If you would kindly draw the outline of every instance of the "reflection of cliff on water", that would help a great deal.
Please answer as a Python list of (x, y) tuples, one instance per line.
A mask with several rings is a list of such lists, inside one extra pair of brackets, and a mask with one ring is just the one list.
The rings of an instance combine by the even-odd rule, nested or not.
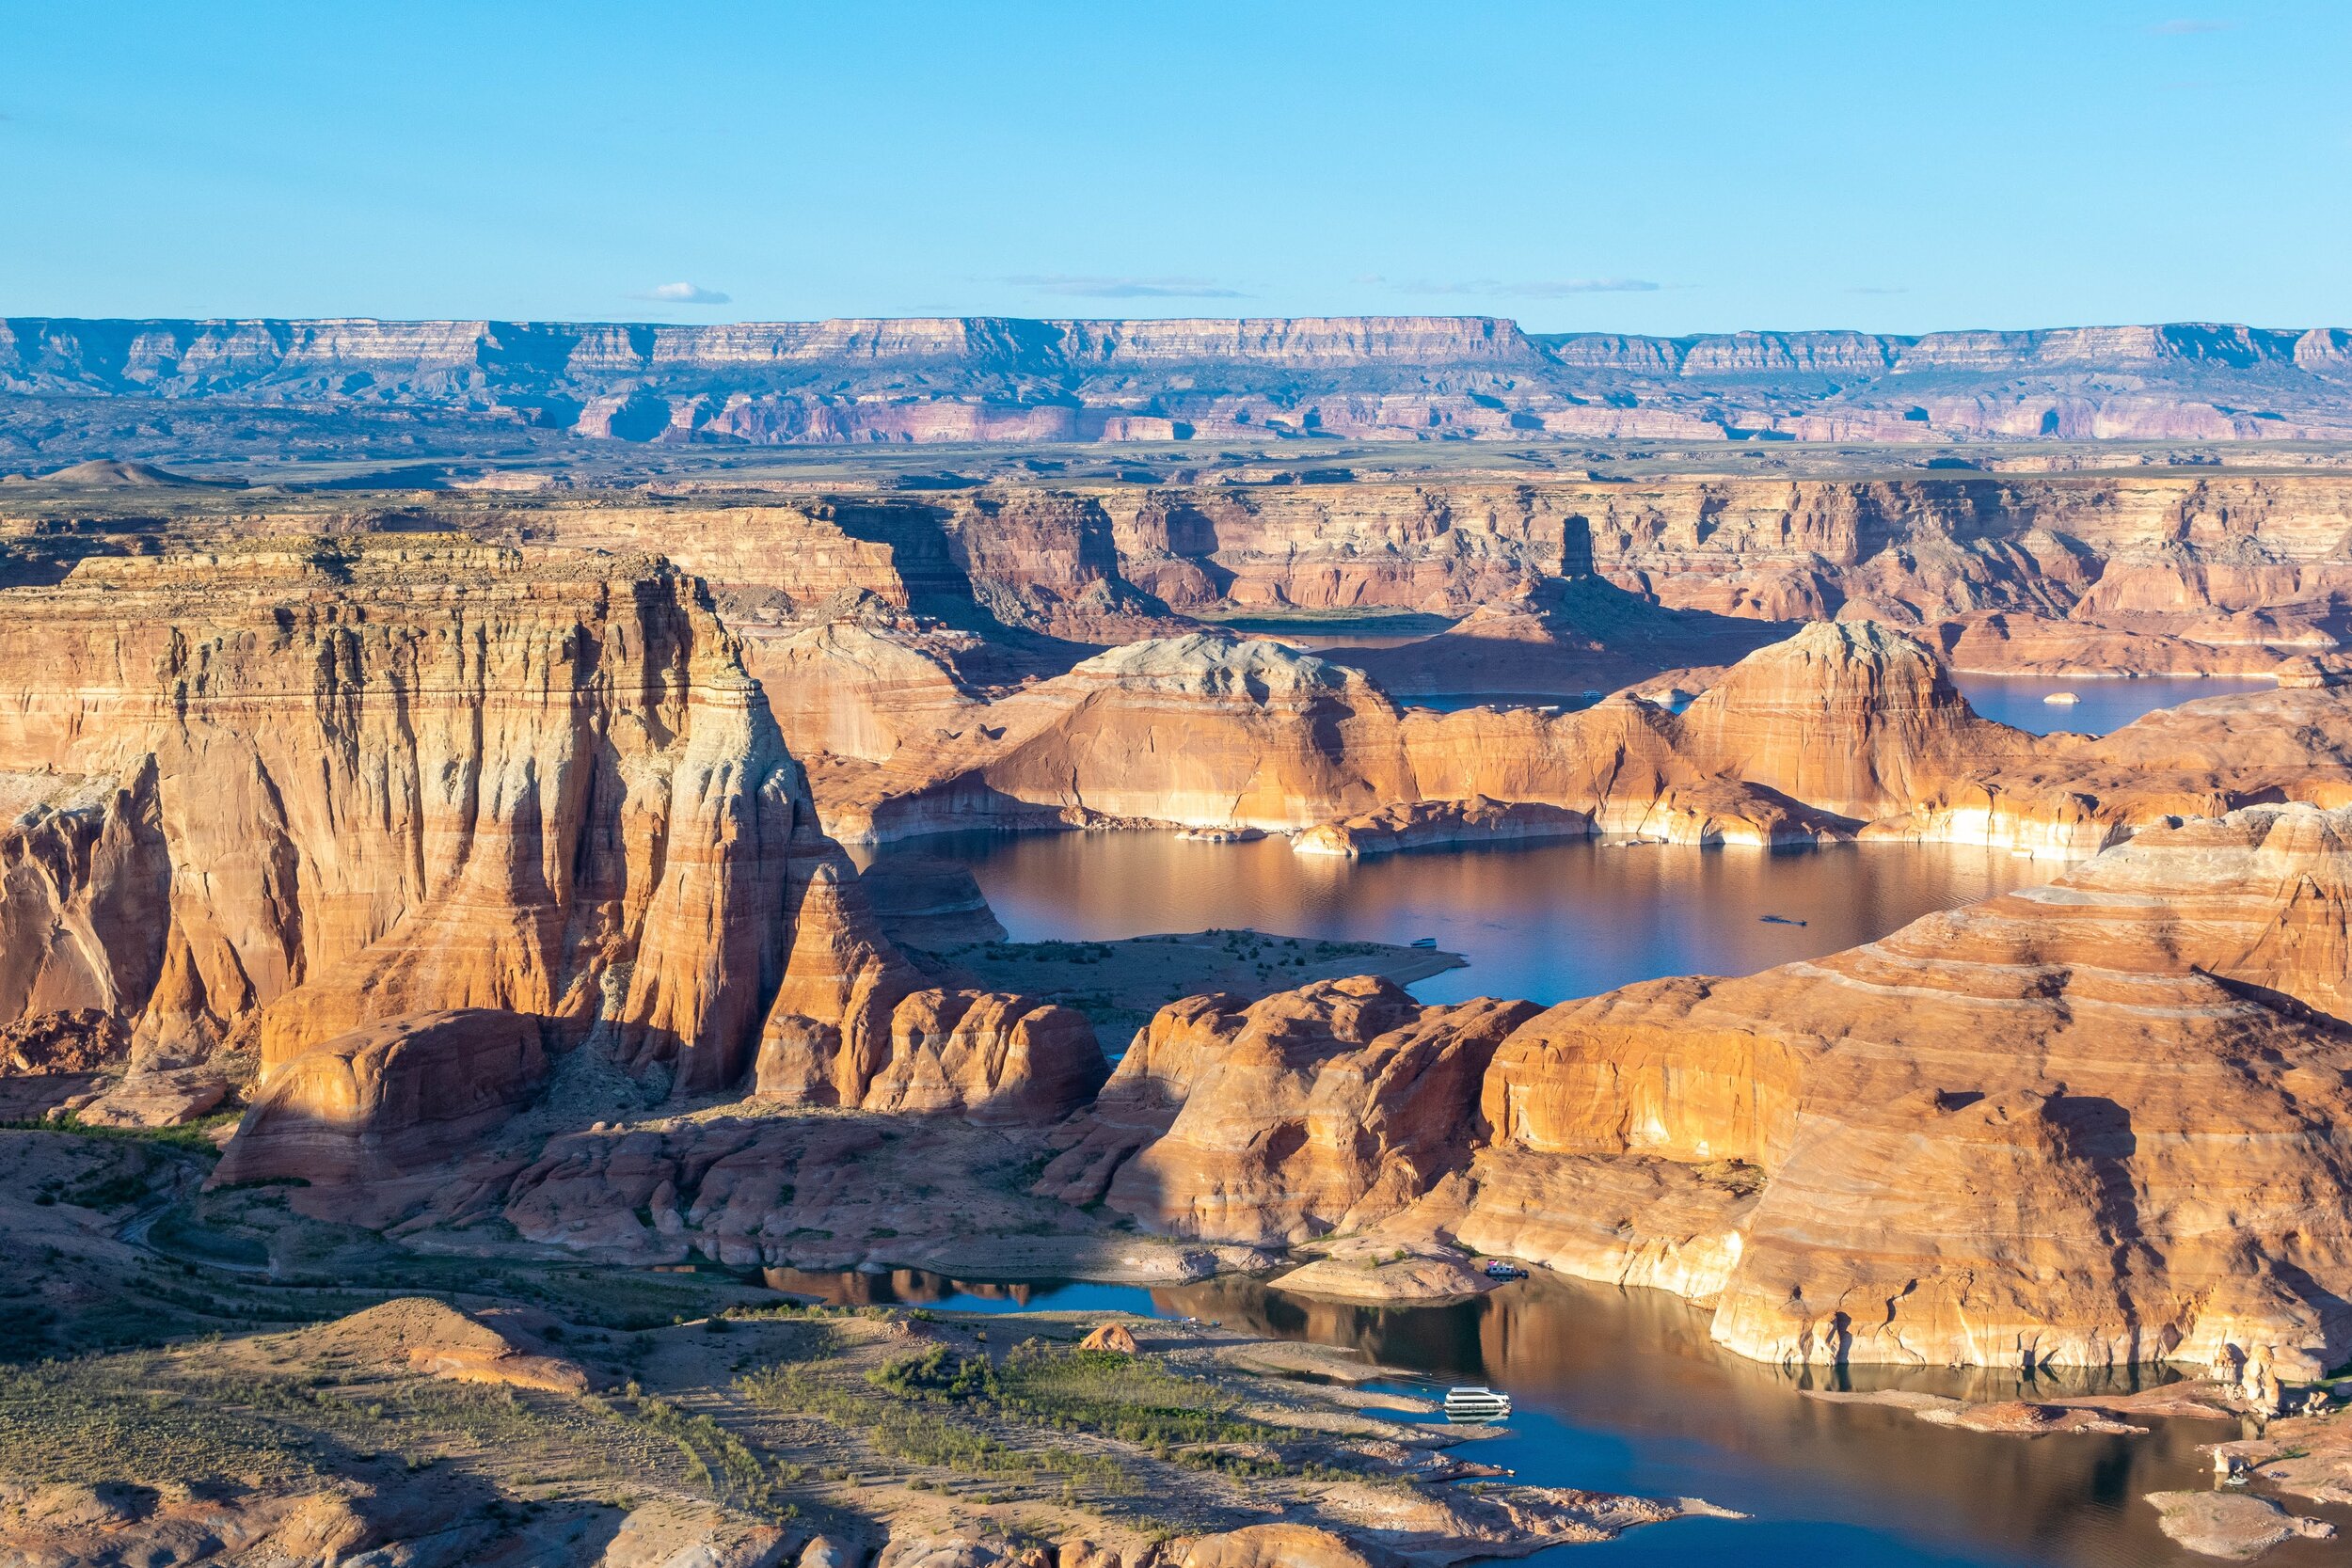
[[(1479, 1440), (1475, 1457), (1512, 1468), (1521, 1481), (1655, 1496), (1697, 1496), (1753, 1516), (1735, 1525), (1688, 1521), (1598, 1546), (1570, 1546), (1534, 1561), (1708, 1568), (1728, 1561), (1766, 1568), (2182, 1568), (2200, 1562), (2161, 1536), (2148, 1491), (2209, 1488), (2213, 1471), (2198, 1447), (2241, 1435), (2233, 1423), (2140, 1418), (2146, 1436), (2065, 1433), (2027, 1439), (1938, 1427), (1899, 1409), (1811, 1400), (1807, 1391), (1900, 1388), (1983, 1402), (2137, 1390), (2175, 1375), (2156, 1368), (2035, 1375), (2009, 1370), (1861, 1367), (1832, 1372), (1751, 1363), (1710, 1343), (1707, 1309), (1661, 1291), (1615, 1289), (1543, 1274), (1453, 1307), (1378, 1308), (1301, 1298), (1235, 1275), (1166, 1288), (959, 1281), (921, 1271), (848, 1274), (763, 1270), (771, 1286), (838, 1306), (938, 1304), (954, 1310), (1003, 1310), (1024, 1301), (1047, 1309), (1123, 1310), (1206, 1320), (1241, 1333), (1356, 1348), (1375, 1363), (1450, 1383), (1486, 1383), (1512, 1393), (1518, 1409), (1505, 1429)], [(2296, 1540), (2264, 1556), (2265, 1568), (2309, 1568), (2342, 1560), (2334, 1544)], [(2352, 1527), (2352, 1512), (2296, 1500), (2295, 1511)]]
[(1016, 1307), (1028, 1306), (1041, 1291), (1055, 1287), (1029, 1282), (966, 1282), (924, 1270), (898, 1269), (882, 1272), (856, 1271), (810, 1271), (786, 1267), (761, 1268), (760, 1279), (770, 1289), (833, 1306), (931, 1305), (961, 1296), (1005, 1303)]
[[(1483, 995), (1556, 1002), (1649, 978), (1686, 974), (1740, 974), (1869, 942), (1924, 914), (2046, 879), (2063, 867), (1977, 847), (1879, 843), (1788, 851), (1656, 845), (1613, 847), (1588, 840), (1414, 851), (1356, 861), (1294, 853), (1284, 839), (1210, 845), (1164, 832), (947, 833), (903, 841), (874, 855), (937, 855), (965, 863), (1013, 941), (1108, 940), (1151, 933), (1245, 927), (1303, 937), (1406, 943), (1427, 936), (1470, 963), (1411, 987), (1424, 1002), (1450, 1002)], [(1804, 925), (1766, 923), (1769, 914)]]
[[(2068, 1434), (2024, 1440), (1937, 1427), (1901, 1410), (1810, 1400), (1808, 1387), (1903, 1388), (1985, 1402), (2134, 1389), (2174, 1375), (2153, 1368), (2031, 1377), (2016, 1370), (1869, 1368), (1808, 1372), (1746, 1361), (1710, 1344), (1706, 1309), (1659, 1291), (1625, 1291), (1541, 1275), (1455, 1307), (1379, 1309), (1289, 1297), (1252, 1280), (1225, 1278), (1152, 1292), (1159, 1312), (1215, 1320), (1235, 1330), (1356, 1347), (1376, 1361), (1453, 1382), (1488, 1382), (1518, 1402), (1508, 1433), (1479, 1445), (1478, 1458), (1516, 1468), (1523, 1481), (1657, 1495), (1695, 1495), (1756, 1516), (1733, 1534), (1678, 1528), (1629, 1546), (1560, 1560), (1699, 1564), (1736, 1559), (1743, 1563), (2032, 1564), (2069, 1568), (2197, 1562), (2161, 1536), (2147, 1491), (2211, 1486), (2211, 1466), (2196, 1448), (2240, 1434), (2227, 1422), (2151, 1419), (2146, 1437)], [(2322, 1543), (2292, 1542), (2264, 1559), (2273, 1568), (2333, 1561)]]

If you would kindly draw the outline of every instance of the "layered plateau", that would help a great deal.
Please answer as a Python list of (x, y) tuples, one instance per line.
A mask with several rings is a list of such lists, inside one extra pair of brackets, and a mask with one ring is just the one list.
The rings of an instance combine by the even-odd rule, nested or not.
[(1245, 320), (1091, 321), (962, 318), (738, 324), (721, 326), (453, 321), (295, 320), (0, 321), (0, 388), (24, 399), (237, 403), (332, 416), (391, 409), (509, 429), (540, 428), (637, 442), (828, 443), (1267, 440), (1327, 435), (1383, 440), (1595, 438), (1916, 442), (1973, 438), (2277, 440), (2341, 438), (2350, 430), (2342, 410), (2352, 341), (2344, 331), (2195, 324), (1894, 337), (1855, 332), (1753, 332), (1665, 339), (1597, 333), (1537, 335), (1496, 318), (1346, 317)]

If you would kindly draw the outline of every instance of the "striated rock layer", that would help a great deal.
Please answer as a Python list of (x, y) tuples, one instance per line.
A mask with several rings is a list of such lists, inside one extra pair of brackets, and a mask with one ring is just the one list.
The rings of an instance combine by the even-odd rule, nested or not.
[(2104, 736), (2030, 736), (1976, 716), (1929, 646), (1878, 622), (1816, 622), (1704, 680), (1705, 690), (1677, 713), (1629, 689), (1576, 711), (1530, 707), (1402, 708), (1359, 673), (1280, 643), (1212, 634), (1127, 645), (991, 705), (960, 731), (876, 765), (825, 758), (812, 774), (818, 807), (836, 836), (868, 842), (946, 828), (1137, 822), (1199, 829), (1291, 832), (1301, 849), (1343, 854), (1423, 842), (1590, 830), (1695, 844), (1811, 844), (1856, 837), (1989, 845), (2053, 858), (2086, 857), (2144, 827), (2278, 799), (2352, 804), (2352, 700), (2332, 676), (2161, 710)]
[(1037, 1190), (1071, 1202), (1108, 1201), (1155, 1229), (1207, 1242), (1292, 1245), (1337, 1231), (1363, 1234), (1362, 1248), (1431, 1239), (1616, 1283), (1660, 1287), (1711, 1304), (1716, 1342), (1764, 1361), (2032, 1367), (2173, 1360), (2213, 1367), (2233, 1383), (2315, 1379), (2352, 1350), (2352, 812), (2286, 804), (2145, 832), (2053, 883), (1926, 919), (1865, 947), (1742, 978), (1658, 980), (1547, 1010), (1486, 1002), (1424, 1008), (1375, 980), (1316, 985), (1244, 1006), (1213, 996), (1169, 1005), (1138, 1037), (1089, 1115), (1072, 1124)]
[(1917, 442), (1959, 436), (2279, 440), (2344, 435), (2342, 391), (2352, 367), (2352, 336), (2338, 328), (2272, 329), (2206, 323), (1883, 336), (1851, 331), (1748, 332), (1666, 339), (1599, 333), (1536, 335), (1493, 317), (1366, 317), (1166, 320), (866, 319), (710, 325), (373, 320), (0, 320), (0, 388), (16, 394), (199, 404), (209, 398), (330, 414), (386, 408), (467, 416), (510, 433), (518, 423), (622, 440), (727, 439), (753, 442), (1251, 440), (1305, 434), (1413, 442), (1438, 436), (1528, 442), (1549, 436), (1719, 440), (1767, 431), (1804, 440)]
[(1209, 635), (1126, 645), (991, 707), (991, 722), (881, 768), (819, 769), (815, 785), (830, 827), (843, 836), (871, 840), (964, 823), (1140, 819), (1190, 827), (1315, 832), (1300, 847), (1339, 850), (1376, 841), (1594, 828), (1693, 842), (1816, 842), (1932, 798), (1934, 788), (2008, 755), (2032, 755), (2036, 741), (1971, 713), (1924, 646), (1870, 623), (1821, 623), (1744, 659), (1681, 714), (1625, 694), (1574, 713), (1528, 709), (1401, 710), (1361, 673), (1276, 642)]
[(1291, 1243), (1378, 1220), (1404, 1208), (1465, 1160), (1483, 1129), (1475, 1106), (1480, 1081), (1503, 1037), (1535, 1011), (1531, 1004), (1483, 1001), (1425, 1008), (1386, 979), (1363, 976), (1317, 984), (1247, 1006), (1231, 997), (1199, 997), (1165, 1008), (1124, 1056), (1078, 1141), (1046, 1170), (1039, 1189), (1081, 1204), (1100, 1198), (1168, 1233), (1248, 1244)]
[(1497, 1053), (1482, 1100), (1496, 1143), (1456, 1233), (1469, 1245), (1508, 1247), (1575, 1274), (1659, 1284), (1716, 1300), (1715, 1339), (1764, 1360), (2092, 1365), (2169, 1358), (2312, 1378), (2352, 1354), (2352, 1229), (2344, 1217), (2352, 1181), (2352, 813), (2284, 805), (2143, 833), (2054, 883), (1927, 919), (1861, 949), (1740, 979), (1658, 981), (1548, 1010)]
[(0, 1019), (33, 1039), (59, 1034), (37, 1021), (90, 1015), (133, 1021), (131, 1049), (149, 1066), (249, 1049), (264, 1083), (230, 1164), (358, 1183), (426, 1165), (514, 1110), (538, 1081), (541, 1049), (583, 1043), (684, 1093), (780, 1079), (795, 1049), (852, 1104), (1020, 1121), (1054, 1118), (1087, 1098), (1104, 1069), (1082, 1018), (1014, 996), (923, 990), (877, 928), (846, 860), (821, 829), (762, 693), (698, 582), (660, 562), (415, 540), (291, 544), (82, 563), (61, 586), (0, 594), (0, 670), (18, 685), (0, 707), (0, 770), (15, 817), (0, 835)]
[(21, 673), (0, 713), (0, 764), (46, 784), (44, 798), (7, 833), (0, 859), (39, 865), (6, 906), (10, 978), (0, 1010), (84, 1004), (138, 1017), (141, 1042), (159, 1053), (202, 1052), (232, 1035), (256, 1042), (264, 1069), (367, 1021), (450, 1007), (494, 1007), (548, 1018), (580, 1034), (600, 1025), (637, 1061), (670, 1064), (685, 1084), (726, 1083), (742, 1071), (787, 959), (792, 925), (777, 915), (832, 855), (762, 699), (696, 584), (663, 565), (412, 542), (397, 547), (323, 544), (85, 563), (59, 589), (13, 591), (0, 624), (0, 669)]

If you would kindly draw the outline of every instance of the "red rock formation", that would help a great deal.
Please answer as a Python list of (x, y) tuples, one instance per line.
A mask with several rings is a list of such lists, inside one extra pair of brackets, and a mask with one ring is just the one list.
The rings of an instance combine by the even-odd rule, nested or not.
[(120, 1063), (129, 1055), (129, 1032), (118, 1016), (94, 1008), (30, 1014), (0, 1026), (0, 1069), (10, 1074), (25, 1075), (90, 1073)]
[(2154, 712), (2103, 736), (2053, 736), (1994, 763), (1921, 780), (1910, 803), (1864, 827), (1862, 837), (1986, 844), (2062, 858), (2079, 858), (2123, 840), (2133, 830), (2193, 816), (2217, 816), (2252, 803), (2290, 800), (2331, 807), (2352, 804), (2352, 702), (2343, 689), (2320, 685), (2202, 699)]
[(26, 672), (21, 695), (0, 708), (0, 765), (49, 800), (0, 838), (8, 887), (0, 960), (0, 1017), (72, 1004), (137, 1015), (143, 1050), (184, 1057), (232, 1035), (257, 1039), (265, 1070), (367, 1021), (454, 1006), (494, 1006), (559, 1021), (577, 1036), (596, 1025), (639, 1063), (672, 1062), (686, 1087), (729, 1083), (743, 1070), (787, 958), (787, 889), (838, 854), (822, 835), (763, 701), (696, 584), (663, 565), (410, 539), (378, 546), (314, 542), (86, 564), (56, 590), (12, 590), (0, 623), (0, 669)]
[(470, 1152), (527, 1101), (548, 1071), (538, 1022), (515, 1012), (466, 1008), (379, 1022), (304, 1051), (266, 1080), (213, 1176), (216, 1184), (295, 1177), (324, 1186), (364, 1187), (413, 1177)]
[(1364, 677), (1277, 642), (1198, 634), (1117, 648), (992, 706), (980, 723), (880, 769), (821, 777), (828, 822), (845, 837), (887, 837), (967, 822), (1041, 822), (1105, 816), (1185, 825), (1295, 829), (1344, 810), (1413, 798), (1393, 705)]
[(1296, 853), (1351, 858), (1459, 842), (1487, 843), (1590, 835), (1593, 830), (1589, 816), (1545, 805), (1502, 805), (1475, 796), (1466, 801), (1415, 802), (1323, 823), (1294, 835), (1291, 845)]
[(1108, 1071), (1089, 1022), (1081, 1012), (1015, 995), (931, 989), (910, 994), (896, 1006), (890, 1020), (890, 1052), (857, 1102), (870, 1110), (926, 1115), (953, 1115), (980, 1125), (1043, 1125), (1058, 1120), (1089, 1101)]
[[(1489, 1056), (1507, 1032), (1534, 1012), (1528, 1004), (1483, 1002), (1423, 1008), (1391, 982), (1365, 976), (1317, 984), (1242, 1007), (1229, 998), (1198, 999), (1165, 1010), (1122, 1061), (1105, 1096), (1112, 1117), (1132, 1121), (1141, 1102), (1181, 1096), (1166, 1132), (1116, 1169), (1107, 1185), (1110, 1204), (1168, 1233), (1248, 1244), (1302, 1241), (1332, 1229), (1368, 1223), (1402, 1209), (1464, 1160), (1480, 1129), (1470, 1107)], [(1102, 1140), (1065, 1155), (1043, 1175), (1041, 1188), (1075, 1196), (1074, 1184), (1106, 1176)]]
[(1908, 806), (1930, 788), (1959, 772), (2030, 750), (2031, 742), (2016, 732), (1976, 717), (1925, 646), (1867, 621), (1810, 624), (1792, 638), (1741, 659), (1683, 712), (1675, 732), (1676, 752), (1704, 773), (1762, 787), (1831, 815), (1865, 822)]
[(747, 641), (747, 665), (768, 695), (787, 741), (798, 756), (819, 752), (882, 763), (909, 744), (927, 745), (942, 734), (955, 734), (979, 720), (984, 703), (966, 688), (921, 631), (851, 617), (823, 621), (784, 637), (754, 636)]
[(2055, 883), (1927, 920), (1852, 952), (1742, 979), (1659, 981), (1549, 1010), (1497, 1053), (1483, 1093), (1499, 1156), (1479, 1165), (1480, 1194), (1454, 1230), (1470, 1246), (1512, 1246), (1570, 1272), (1658, 1283), (1717, 1300), (1715, 1339), (1760, 1359), (2090, 1364), (2161, 1358), (2237, 1365), (2251, 1357), (2311, 1377), (2352, 1351), (2352, 1234), (2341, 1218), (2352, 1178), (2352, 1052), (2344, 1044), (2352, 921), (2352, 816), (2289, 805), (2144, 833)]
[(474, 1314), (424, 1297), (400, 1297), (301, 1333), (295, 1340), (302, 1354), (333, 1357), (390, 1378), (415, 1373), (459, 1382), (493, 1384), (565, 1394), (586, 1393), (590, 1381), (579, 1364), (547, 1353), (513, 1321), (519, 1315), (510, 1310)]

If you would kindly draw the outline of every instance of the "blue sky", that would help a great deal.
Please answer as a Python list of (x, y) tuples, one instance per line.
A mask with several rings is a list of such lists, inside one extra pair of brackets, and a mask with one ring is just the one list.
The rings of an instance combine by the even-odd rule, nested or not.
[(0, 314), (377, 316), (717, 321), (893, 314), (1255, 315), (1382, 312), (1510, 315), (1539, 330), (1686, 331), (1845, 325), (1885, 331), (2191, 319), (2352, 325), (2352, 4), (2246, 0), (1671, 4), (1087, 4), (590, 5), (57, 4), (0, 1)]

